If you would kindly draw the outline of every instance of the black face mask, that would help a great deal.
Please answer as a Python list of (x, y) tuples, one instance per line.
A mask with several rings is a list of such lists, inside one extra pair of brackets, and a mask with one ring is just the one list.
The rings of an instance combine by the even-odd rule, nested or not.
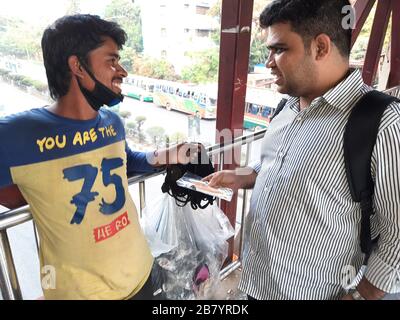
[(80, 89), (82, 93), (85, 97), (87, 101), (95, 111), (98, 111), (104, 104), (110, 107), (118, 104), (123, 101), (123, 95), (115, 93), (95, 78), (95, 77), (86, 64), (82, 61), (84, 60), (79, 58), (80, 63), (95, 83), (95, 86), (92, 92), (88, 90), (82, 86), (78, 78), (77, 78)]

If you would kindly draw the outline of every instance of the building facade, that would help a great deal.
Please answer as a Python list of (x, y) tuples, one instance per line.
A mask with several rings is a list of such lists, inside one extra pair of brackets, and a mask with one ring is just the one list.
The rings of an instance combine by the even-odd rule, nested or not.
[(201, 1), (197, 0), (137, 0), (135, 1), (141, 8), (144, 54), (152, 57), (165, 59), (173, 64), (177, 73), (180, 73), (183, 67), (191, 63), (190, 57), (187, 54), (188, 52), (199, 51), (217, 46), (211, 37), (213, 31), (218, 30), (219, 24), (218, 20), (208, 14), (209, 9), (216, 3), (216, 0)]

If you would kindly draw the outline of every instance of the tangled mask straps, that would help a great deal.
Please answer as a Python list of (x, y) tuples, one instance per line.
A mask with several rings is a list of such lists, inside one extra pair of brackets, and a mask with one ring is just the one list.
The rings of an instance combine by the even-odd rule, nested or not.
[(200, 149), (198, 153), (197, 162), (193, 163), (189, 163), (185, 165), (181, 164), (175, 164), (167, 167), (167, 173), (161, 189), (163, 193), (167, 193), (171, 196), (175, 198), (177, 205), (182, 207), (190, 202), (192, 208), (195, 210), (199, 208), (204, 209), (210, 204), (213, 204), (215, 197), (178, 186), (176, 181), (182, 177), (186, 172), (190, 172), (199, 176), (205, 177), (214, 172), (214, 168), (204, 146), (200, 145)]

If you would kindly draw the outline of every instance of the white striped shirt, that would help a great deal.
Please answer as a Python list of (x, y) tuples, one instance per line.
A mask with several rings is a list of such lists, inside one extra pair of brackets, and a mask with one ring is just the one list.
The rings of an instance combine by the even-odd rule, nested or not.
[[(242, 278), (238, 288), (256, 299), (340, 299), (345, 293), (343, 285), (348, 270), (359, 270), (364, 259), (359, 246), (361, 210), (358, 203), (353, 202), (346, 179), (343, 149), (343, 134), (352, 107), (371, 88), (363, 83), (360, 71), (353, 71), (348, 77), (321, 97), (314, 99), (310, 106), (300, 112), (299, 98), (291, 97), (277, 117), (272, 121), (262, 143), (261, 162), (253, 167), (258, 174), (251, 200), (250, 210), (246, 219)], [(371, 255), (365, 276), (375, 286), (386, 292), (400, 292), (400, 104), (392, 103), (386, 110), (383, 116), (372, 158), (372, 173), (375, 183), (374, 206), (376, 214), (372, 220), (373, 236), (380, 232), (378, 247)]]

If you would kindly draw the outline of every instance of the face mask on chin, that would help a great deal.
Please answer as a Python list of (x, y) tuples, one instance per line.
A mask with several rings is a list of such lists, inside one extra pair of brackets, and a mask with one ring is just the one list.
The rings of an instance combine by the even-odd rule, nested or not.
[(78, 78), (77, 79), (80, 89), (82, 93), (85, 97), (90, 106), (97, 112), (104, 104), (110, 107), (114, 106), (123, 101), (123, 94), (117, 94), (100, 82), (95, 77), (88, 67), (83, 61), (83, 59), (79, 58), (79, 61), (85, 70), (95, 83), (95, 86), (92, 92), (88, 90), (82, 86)]

